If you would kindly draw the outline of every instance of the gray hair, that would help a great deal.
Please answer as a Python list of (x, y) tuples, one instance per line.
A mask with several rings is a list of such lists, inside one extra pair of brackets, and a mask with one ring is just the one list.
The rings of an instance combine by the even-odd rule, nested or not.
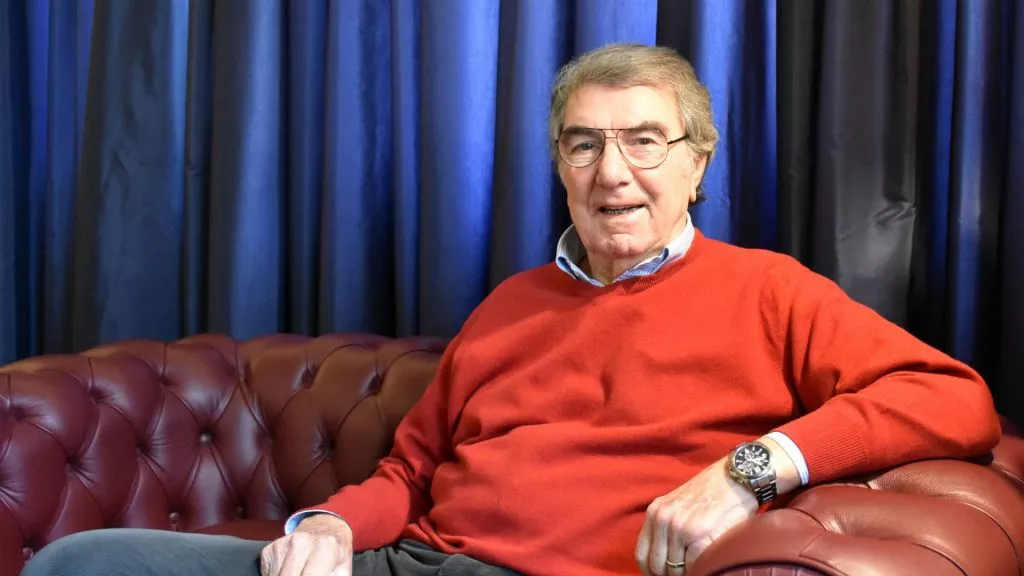
[(714, 123), (709, 92), (698, 79), (690, 63), (671, 48), (636, 44), (610, 44), (578, 56), (560, 70), (552, 89), (549, 131), (552, 159), (557, 163), (559, 159), (557, 140), (563, 127), (566, 105), (572, 94), (582, 86), (589, 83), (612, 87), (648, 86), (669, 90), (678, 102), (680, 116), (687, 138), (685, 142), (697, 157), (706, 156), (709, 165), (714, 155), (719, 135)]

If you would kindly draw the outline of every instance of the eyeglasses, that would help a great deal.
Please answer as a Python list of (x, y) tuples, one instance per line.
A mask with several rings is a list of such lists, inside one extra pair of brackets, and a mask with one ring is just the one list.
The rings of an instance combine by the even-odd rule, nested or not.
[[(685, 135), (670, 141), (658, 128), (640, 126), (633, 128), (612, 129), (618, 148), (628, 162), (638, 168), (649, 169), (659, 166), (666, 160), (670, 145), (688, 139)], [(612, 137), (606, 135), (604, 130), (593, 128), (571, 127), (562, 132), (557, 141), (560, 157), (570, 166), (580, 168), (593, 164), (602, 154), (607, 139)]]

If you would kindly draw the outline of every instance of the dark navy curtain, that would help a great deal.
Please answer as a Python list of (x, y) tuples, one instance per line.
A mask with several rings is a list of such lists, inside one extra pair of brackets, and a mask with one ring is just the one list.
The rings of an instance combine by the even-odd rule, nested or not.
[(40, 353), (75, 351), (126, 337), (171, 339), (199, 332), (225, 332), (240, 338), (281, 331), (309, 334), (354, 330), (396, 335), (452, 335), (489, 290), (512, 273), (551, 261), (556, 239), (569, 222), (563, 194), (548, 156), (546, 125), (550, 84), (558, 68), (574, 55), (612, 41), (671, 45), (691, 60), (711, 92), (722, 143), (706, 178), (708, 201), (693, 210), (696, 223), (708, 236), (791, 254), (838, 281), (850, 294), (931, 343), (973, 364), (990, 380), (1003, 412), (1022, 420), (1024, 403), (1024, 258), (1024, 4), (1010, 0), (170, 0), (34, 0), (0, 3), (0, 363)]

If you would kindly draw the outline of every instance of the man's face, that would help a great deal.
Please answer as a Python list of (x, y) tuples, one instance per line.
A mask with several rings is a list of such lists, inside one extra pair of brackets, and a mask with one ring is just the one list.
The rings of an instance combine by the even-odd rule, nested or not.
[(671, 145), (663, 163), (656, 168), (642, 169), (630, 164), (621, 152), (610, 129), (635, 127), (646, 124), (658, 127), (669, 141), (685, 135), (675, 100), (669, 91), (645, 86), (617, 88), (585, 84), (573, 94), (567, 102), (562, 131), (583, 127), (603, 129), (607, 138), (603, 152), (593, 164), (580, 168), (571, 167), (564, 161), (559, 161), (558, 173), (567, 191), (570, 215), (591, 261), (619, 262), (631, 265), (657, 253), (685, 228), (688, 205), (695, 200), (705, 162), (703, 158), (695, 163), (692, 152), (684, 141)]

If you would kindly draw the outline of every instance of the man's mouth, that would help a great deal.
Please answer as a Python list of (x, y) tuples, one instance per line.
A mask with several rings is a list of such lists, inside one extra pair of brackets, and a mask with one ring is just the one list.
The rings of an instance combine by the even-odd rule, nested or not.
[(610, 215), (614, 216), (627, 214), (643, 208), (645, 205), (633, 205), (631, 206), (620, 206), (612, 207), (606, 206), (599, 209), (602, 214)]

